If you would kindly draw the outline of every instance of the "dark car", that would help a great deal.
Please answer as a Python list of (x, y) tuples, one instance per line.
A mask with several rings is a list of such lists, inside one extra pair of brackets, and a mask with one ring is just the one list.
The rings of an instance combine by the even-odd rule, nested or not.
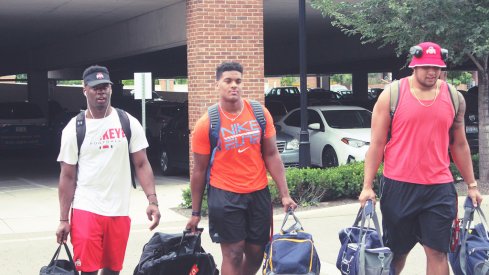
[[(174, 173), (178, 170), (182, 170), (187, 171), (189, 168), (189, 136), (190, 132), (188, 124), (188, 108), (182, 108), (166, 126), (161, 130), (159, 149), (160, 147), (159, 159), (160, 167), (164, 175), (170, 175)], [(299, 160), (299, 144), (298, 140), (287, 134), (277, 131), (276, 140), (277, 147), (285, 167), (297, 167)]]
[(265, 104), (271, 101), (277, 101), (282, 103), (285, 107), (287, 111), (297, 108), (300, 104), (300, 92), (298, 88), (293, 86), (289, 87), (280, 87), (272, 88), (265, 96)]
[(0, 149), (20, 149), (44, 147), (49, 145), (49, 133), (48, 120), (38, 105), (28, 102), (0, 102)]
[[(300, 94), (301, 94), (299, 88), (291, 86), (292, 87), (280, 87), (272, 88), (265, 96), (265, 105), (270, 105), (270, 102), (280, 102), (284, 105), (287, 112), (293, 109), (300, 107), (300, 101), (301, 103)], [(342, 98), (340, 94), (332, 91), (326, 90), (322, 88), (315, 88), (311, 89), (307, 92), (308, 106), (327, 105), (341, 105), (340, 99)]]
[(479, 145), (479, 131), (478, 108), (478, 86), (474, 86), (467, 91), (462, 93), (466, 102), (465, 123), (465, 129), (467, 140), (469, 144), (472, 154), (478, 153), (479, 149), (478, 145)]

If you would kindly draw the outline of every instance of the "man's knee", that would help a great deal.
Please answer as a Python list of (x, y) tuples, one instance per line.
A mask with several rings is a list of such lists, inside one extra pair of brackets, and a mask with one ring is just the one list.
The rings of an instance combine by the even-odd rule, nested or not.
[(427, 259), (430, 260), (438, 262), (443, 262), (447, 261), (447, 253), (431, 248), (425, 245), (424, 248)]
[(223, 260), (226, 260), (234, 265), (238, 265), (242, 263), (244, 252), (244, 241), (241, 242), (229, 244), (225, 244), (221, 243), (221, 248), (223, 256)]

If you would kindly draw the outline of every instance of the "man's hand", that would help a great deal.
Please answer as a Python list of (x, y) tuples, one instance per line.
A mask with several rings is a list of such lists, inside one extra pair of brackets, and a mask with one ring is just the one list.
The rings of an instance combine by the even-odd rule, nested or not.
[(66, 243), (68, 235), (69, 235), (70, 231), (70, 223), (67, 221), (61, 221), (56, 232), (57, 240), (57, 241), (59, 244), (64, 243)]
[(480, 206), (481, 203), (483, 198), (482, 197), (482, 196), (477, 188), (468, 188), (467, 196), (471, 199), (474, 207)]
[(295, 210), (297, 207), (297, 205), (293, 199), (289, 196), (285, 197), (282, 197), (281, 201), (284, 208), (284, 212), (286, 212), (290, 209)]
[(188, 222), (185, 228), (186, 230), (190, 230), (193, 233), (195, 233), (197, 230), (198, 225), (201, 219), (201, 217), (199, 216), (191, 216), (191, 217)]
[(372, 202), (375, 206), (376, 200), (376, 195), (372, 188), (366, 188), (364, 187), (359, 196), (359, 201), (362, 207), (364, 207), (367, 200), (372, 200)]
[(151, 204), (147, 207), (146, 211), (148, 219), (152, 222), (149, 228), (151, 230), (152, 230), (158, 226), (160, 221), (161, 215), (157, 205)]

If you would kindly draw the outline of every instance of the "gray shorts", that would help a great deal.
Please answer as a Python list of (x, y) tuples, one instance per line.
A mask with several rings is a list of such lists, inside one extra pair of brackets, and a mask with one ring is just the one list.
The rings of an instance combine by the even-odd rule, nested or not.
[(456, 215), (457, 207), (457, 194), (453, 183), (436, 184), (430, 185), (408, 183), (394, 180), (384, 177), (382, 187), (380, 205), (382, 213), (383, 235), (384, 242), (394, 253), (401, 254), (407, 254), (418, 242), (438, 251), (444, 252), (448, 252), (451, 233), (451, 224)]

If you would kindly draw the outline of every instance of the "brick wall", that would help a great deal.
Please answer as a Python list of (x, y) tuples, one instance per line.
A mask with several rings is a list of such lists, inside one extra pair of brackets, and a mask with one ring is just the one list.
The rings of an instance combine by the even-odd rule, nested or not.
[(187, 0), (187, 45), (189, 105), (189, 124), (192, 130), (196, 121), (207, 109), (211, 105), (218, 101), (218, 95), (215, 89), (215, 67), (224, 61), (238, 61), (244, 66), (243, 81), (243, 93), (245, 98), (251, 98), (263, 102), (264, 86), (263, 25), (263, 0)]

